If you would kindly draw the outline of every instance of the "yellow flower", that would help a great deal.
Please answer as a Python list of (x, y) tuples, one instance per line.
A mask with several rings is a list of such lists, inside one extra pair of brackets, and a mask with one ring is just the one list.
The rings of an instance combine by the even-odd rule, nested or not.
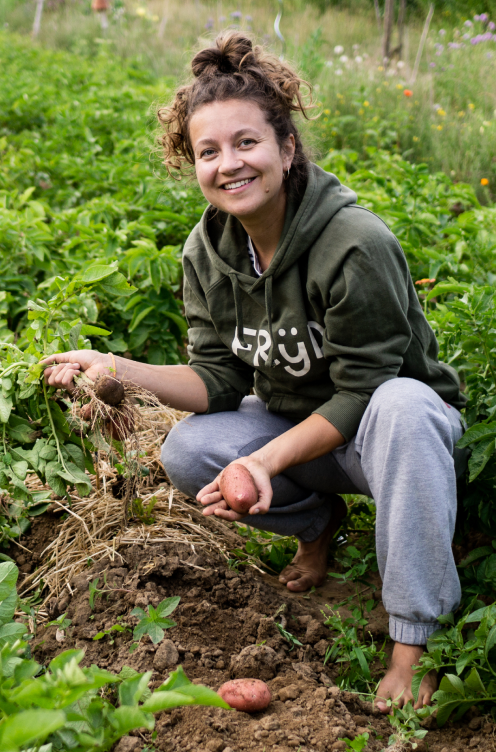
[(369, 103), (367, 100), (363, 102), (363, 107), (369, 107)]
[(140, 17), (142, 17), (146, 16), (147, 12), (147, 10), (143, 7), (140, 6), (135, 9), (135, 14)]
[(338, 93), (337, 96), (338, 98), (343, 100), (344, 98), (344, 96), (342, 94)]
[(396, 87), (398, 90), (402, 90), (403, 89), (403, 85), (401, 84), (397, 84)]
[(326, 122), (328, 122), (328, 118), (326, 116), (324, 119), (324, 122), (328, 123)]
[(378, 66), (378, 71), (382, 72), (383, 70), (384, 72), (384, 67), (382, 66)]
[(415, 105), (418, 105), (419, 103), (419, 101), (417, 100), (415, 100)]
[(336, 110), (335, 113), (338, 117), (340, 114), (341, 114), (339, 110)]
[(439, 131), (443, 130), (443, 126), (442, 125), (438, 125), (437, 128), (438, 132)]
[(440, 107), (437, 111), (437, 114), (443, 117), (446, 116), (446, 112), (441, 108)]
[(364, 113), (364, 109), (361, 108), (358, 112), (359, 115), (363, 115)]
[(465, 115), (465, 111), (462, 110), (458, 112), (458, 116), (460, 117), (464, 117)]
[(388, 81), (384, 81), (383, 84), (384, 86), (389, 87), (389, 83)]
[(418, 142), (419, 140), (420, 139), (416, 136), (413, 136), (413, 140), (414, 142)]
[(480, 180), (480, 184), (483, 186), (487, 186), (489, 184), (489, 180), (487, 178), (483, 178)]
[(374, 122), (378, 122), (379, 120), (379, 115), (378, 117), (377, 115), (373, 117), (372, 120)]
[(326, 115), (330, 115), (330, 110), (328, 109), (326, 109), (322, 112)]
[(337, 131), (333, 130), (331, 133), (332, 136), (336, 136), (337, 135)]
[(380, 88), (376, 88), (376, 92), (379, 93), (381, 92), (381, 88), (379, 87)]
[(469, 105), (468, 106), (470, 110), (474, 110), (475, 109), (475, 105), (473, 103), (469, 103)]

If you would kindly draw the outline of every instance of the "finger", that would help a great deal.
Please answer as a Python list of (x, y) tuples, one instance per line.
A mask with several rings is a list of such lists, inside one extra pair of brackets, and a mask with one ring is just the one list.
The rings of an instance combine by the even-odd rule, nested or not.
[(212, 493), (206, 495), (202, 498), (200, 503), (203, 505), (208, 505), (217, 503), (223, 500), (223, 496), (219, 491)]
[(266, 514), (270, 508), (273, 495), (273, 492), (270, 480), (263, 479), (256, 484), (259, 492), (259, 497), (257, 503), (249, 510), (249, 514)]
[(219, 517), (228, 521), (238, 521), (242, 519), (244, 515), (239, 514), (230, 509), (224, 510), (219, 507), (215, 508), (215, 516)]
[(228, 508), (227, 503), (223, 500), (214, 505), (211, 505), (207, 507), (203, 510), (203, 515), (205, 516), (209, 516), (215, 514), (218, 509), (223, 510), (227, 510)]
[[(219, 483), (217, 477), (215, 480), (208, 484), (199, 491), (196, 497), (196, 501), (202, 501), (205, 495), (207, 495), (219, 491)], [(211, 503), (210, 501), (206, 503)]]
[(62, 383), (65, 378), (67, 381), (68, 375), (72, 379), (75, 373), (75, 372), (80, 370), (75, 368), (75, 365), (69, 364), (60, 364), (52, 369), (52, 371), (48, 378), (49, 385), (53, 386), (57, 386)]
[(69, 351), (65, 353), (58, 353), (48, 356), (40, 361), (41, 365), (50, 364), (77, 363), (79, 356), (79, 351), (75, 350), (73, 351)]

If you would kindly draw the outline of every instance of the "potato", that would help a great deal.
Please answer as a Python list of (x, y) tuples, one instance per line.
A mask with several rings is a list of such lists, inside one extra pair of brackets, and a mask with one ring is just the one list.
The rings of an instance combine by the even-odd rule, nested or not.
[(220, 490), (224, 499), (230, 508), (239, 513), (245, 515), (252, 506), (258, 502), (258, 492), (251, 474), (245, 466), (239, 463), (233, 463), (226, 467), (221, 474), (220, 479)]
[(230, 707), (243, 712), (252, 713), (263, 710), (268, 706), (272, 699), (270, 690), (266, 683), (258, 679), (237, 679), (226, 682), (219, 688), (218, 693)]

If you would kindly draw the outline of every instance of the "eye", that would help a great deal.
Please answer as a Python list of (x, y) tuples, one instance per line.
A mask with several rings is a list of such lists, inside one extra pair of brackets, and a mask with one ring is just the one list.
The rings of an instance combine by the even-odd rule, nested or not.
[(213, 155), (215, 152), (216, 151), (212, 148), (208, 148), (204, 150), (203, 150), (200, 155), (201, 158), (205, 157), (209, 157)]
[(255, 140), (251, 138), (244, 138), (240, 143), (241, 146), (249, 146), (255, 143)]

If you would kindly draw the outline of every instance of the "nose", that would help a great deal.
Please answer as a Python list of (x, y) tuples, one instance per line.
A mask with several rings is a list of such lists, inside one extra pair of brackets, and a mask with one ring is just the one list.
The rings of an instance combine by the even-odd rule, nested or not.
[(222, 150), (219, 171), (220, 172), (226, 175), (231, 175), (243, 167), (244, 163), (235, 150), (230, 149)]

